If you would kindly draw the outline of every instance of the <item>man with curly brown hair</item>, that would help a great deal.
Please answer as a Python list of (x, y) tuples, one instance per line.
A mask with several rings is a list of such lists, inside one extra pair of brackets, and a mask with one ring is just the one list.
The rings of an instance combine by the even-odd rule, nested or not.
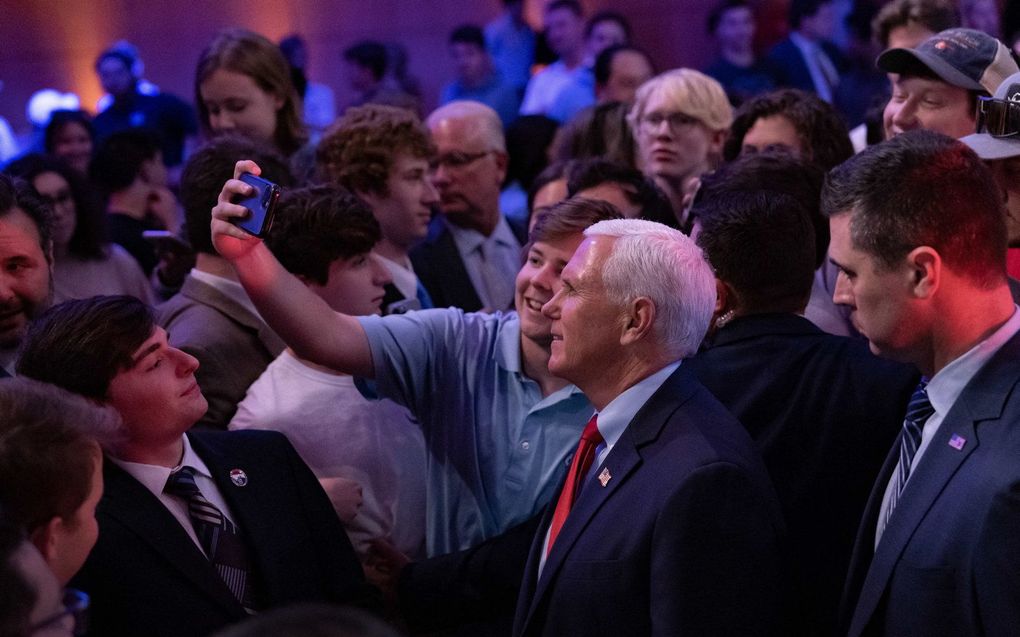
[(429, 180), (429, 161), (435, 150), (428, 133), (417, 116), (405, 109), (375, 103), (348, 109), (345, 114), (323, 137), (317, 151), (318, 172), (323, 180), (341, 185), (356, 194), (369, 205), (381, 228), (382, 238), (375, 248), (394, 280), (387, 285), (382, 307), (385, 314), (432, 307), (432, 302), (415, 273), (409, 255), (410, 249), (426, 236), (433, 206), (438, 203), (438, 193)]

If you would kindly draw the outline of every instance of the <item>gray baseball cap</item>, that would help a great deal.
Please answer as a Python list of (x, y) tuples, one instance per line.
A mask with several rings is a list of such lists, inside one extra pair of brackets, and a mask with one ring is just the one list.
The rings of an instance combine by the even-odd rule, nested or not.
[(961, 141), (971, 147), (982, 159), (994, 160), (1020, 156), (1020, 73), (1015, 73), (1004, 80), (996, 90), (992, 98), (983, 98), (979, 100), (978, 125), (978, 132), (962, 138)]
[(963, 28), (955, 28), (945, 30), (929, 38), (914, 48), (895, 48), (887, 50), (879, 56), (876, 63), (878, 68), (888, 73), (909, 73), (917, 70), (919, 65), (933, 73), (948, 84), (969, 90), (993, 93), (1005, 78), (1020, 71), (1005, 45), (995, 38), (981, 31)]

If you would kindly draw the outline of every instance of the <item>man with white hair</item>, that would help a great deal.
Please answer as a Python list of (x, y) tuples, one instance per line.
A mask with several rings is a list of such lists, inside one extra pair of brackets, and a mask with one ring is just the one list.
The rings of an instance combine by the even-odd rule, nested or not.
[(597, 408), (581, 438), (560, 494), (545, 512), (528, 559), (515, 618), (514, 635), (763, 635), (772, 633), (779, 567), (778, 538), (782, 525), (777, 499), (760, 457), (746, 431), (682, 365), (681, 360), (695, 352), (707, 328), (716, 299), (713, 272), (694, 243), (678, 231), (644, 220), (611, 220), (593, 225), (562, 272), (562, 287), (542, 309), (552, 322), (551, 372), (575, 382)]
[(440, 214), (430, 224), (428, 237), (410, 253), (413, 267), (436, 307), (457, 307), (469, 312), (481, 310), (498, 311), (513, 307), (513, 281), (520, 264), (520, 250), (525, 238), (523, 228), (512, 228), (499, 209), (500, 188), (506, 176), (508, 160), (501, 121), (495, 110), (479, 102), (465, 100), (448, 103), (432, 113), (425, 121), (438, 151), (433, 164), (432, 181), (439, 194)]

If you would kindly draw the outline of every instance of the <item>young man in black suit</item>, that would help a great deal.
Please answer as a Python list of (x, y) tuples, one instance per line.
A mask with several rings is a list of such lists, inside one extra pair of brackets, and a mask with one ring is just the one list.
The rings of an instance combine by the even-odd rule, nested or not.
[(132, 297), (98, 297), (60, 304), (39, 318), (30, 332), (18, 368), (19, 374), (51, 383), (116, 408), (123, 421), (123, 437), (105, 450), (105, 491), (97, 509), (99, 540), (73, 584), (93, 597), (90, 630), (102, 635), (205, 635), (256, 611), (299, 601), (354, 602), (368, 596), (360, 565), (324, 492), (283, 435), (273, 432), (219, 432), (189, 431), (206, 410), (206, 401), (193, 375), (199, 363), (192, 356), (168, 345), (166, 332), (155, 325), (150, 308)]

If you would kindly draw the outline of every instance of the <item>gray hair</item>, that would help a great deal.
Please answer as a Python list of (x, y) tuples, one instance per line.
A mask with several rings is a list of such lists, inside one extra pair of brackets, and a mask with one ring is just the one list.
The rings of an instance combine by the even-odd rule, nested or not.
[(469, 100), (456, 100), (439, 107), (428, 116), (424, 124), (431, 130), (439, 122), (446, 119), (469, 119), (475, 123), (475, 133), (481, 137), (490, 150), (506, 152), (506, 147), (502, 123), (497, 112), (489, 106), (480, 102)]
[(640, 297), (647, 297), (654, 303), (657, 314), (653, 331), (663, 346), (675, 351), (682, 358), (696, 352), (708, 328), (716, 300), (715, 277), (700, 248), (688, 237), (681, 232), (659, 223), (636, 219), (600, 221), (585, 230), (585, 237), (604, 236), (616, 238), (613, 250), (603, 265), (602, 278), (608, 301), (623, 306)]

